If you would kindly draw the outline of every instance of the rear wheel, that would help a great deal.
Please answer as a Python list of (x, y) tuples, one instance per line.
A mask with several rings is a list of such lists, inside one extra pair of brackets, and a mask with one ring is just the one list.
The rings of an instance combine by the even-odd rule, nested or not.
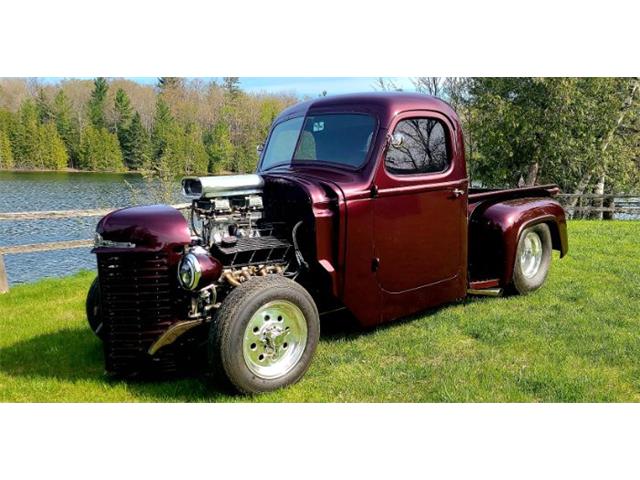
[(271, 391), (297, 382), (308, 369), (319, 339), (319, 315), (314, 301), (307, 291), (296, 283), (279, 275), (253, 278), (233, 290), (223, 302), (215, 317), (211, 327), (209, 345), (210, 368), (232, 384), (235, 388), (244, 393), (257, 393)]
[(98, 278), (95, 278), (89, 289), (86, 300), (86, 313), (88, 322), (91, 329), (97, 337), (103, 340), (104, 336), (103, 322), (100, 304), (100, 287)]
[(551, 261), (552, 242), (549, 227), (545, 224), (539, 224), (523, 230), (520, 236), (517, 249), (513, 274), (513, 288), (520, 294), (527, 294), (536, 290), (542, 286), (547, 277)]

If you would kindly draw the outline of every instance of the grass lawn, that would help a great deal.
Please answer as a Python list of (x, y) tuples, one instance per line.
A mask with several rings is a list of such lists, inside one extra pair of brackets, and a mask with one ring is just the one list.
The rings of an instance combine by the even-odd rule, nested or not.
[(572, 402), (640, 401), (640, 222), (602, 222), (576, 221), (569, 223), (570, 253), (561, 262), (555, 253), (551, 273), (543, 289), (527, 297), (475, 298), (369, 331), (340, 327), (340, 317), (323, 326), (325, 331), (310, 370), (299, 384), (277, 392), (256, 397), (231, 396), (196, 377), (160, 382), (130, 382), (105, 380), (101, 345), (85, 325), (84, 298), (94, 273), (86, 272), (68, 278), (48, 280), (13, 288), (9, 294), (0, 296), (0, 401), (21, 402), (239, 401), (470, 402), (521, 401)]

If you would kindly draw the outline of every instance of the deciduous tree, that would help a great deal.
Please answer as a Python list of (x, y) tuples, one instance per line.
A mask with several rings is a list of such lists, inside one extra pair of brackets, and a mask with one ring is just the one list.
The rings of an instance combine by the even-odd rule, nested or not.
[(235, 98), (240, 92), (240, 81), (239, 77), (223, 77), (223, 88), (228, 95)]
[(205, 142), (206, 150), (209, 156), (209, 172), (220, 173), (226, 171), (231, 171), (235, 154), (234, 150), (234, 146), (231, 141), (229, 133), (228, 126), (222, 122), (220, 122), (205, 135)]
[(184, 79), (180, 77), (158, 77), (158, 88), (162, 91), (181, 88), (184, 86)]

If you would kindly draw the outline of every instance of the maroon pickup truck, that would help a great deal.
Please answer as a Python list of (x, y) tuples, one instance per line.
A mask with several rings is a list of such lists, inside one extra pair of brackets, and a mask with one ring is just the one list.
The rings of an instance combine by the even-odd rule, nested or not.
[(559, 189), (554, 185), (508, 190), (471, 189), (466, 169), (462, 130), (456, 113), (442, 100), (419, 94), (381, 93), (318, 98), (288, 108), (275, 120), (261, 154), (256, 174), (184, 178), (183, 192), (192, 202), (188, 215), (168, 206), (147, 206), (122, 209), (103, 217), (97, 227), (95, 246), (99, 274), (87, 297), (87, 313), (90, 326), (103, 341), (107, 373), (127, 377), (150, 373), (184, 371), (208, 351), (207, 370), (244, 393), (266, 392), (298, 381), (308, 368), (320, 337), (320, 314), (344, 308), (364, 327), (370, 327), (474, 294), (530, 293), (546, 280), (554, 248), (564, 257), (568, 248), (564, 210), (552, 197)]

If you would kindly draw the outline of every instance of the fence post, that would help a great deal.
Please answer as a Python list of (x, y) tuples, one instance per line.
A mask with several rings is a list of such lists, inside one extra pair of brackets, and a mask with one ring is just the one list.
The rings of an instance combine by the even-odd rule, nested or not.
[(7, 275), (4, 260), (3, 255), (0, 251), (0, 294), (9, 292), (9, 287)]
[[(613, 197), (607, 197), (603, 202), (603, 207), (613, 209), (615, 209), (615, 198)], [(609, 211), (607, 212), (603, 212), (602, 216), (603, 220), (613, 220), (614, 218), (614, 211)]]
[[(584, 208), (583, 196), (581, 196), (580, 195), (578, 204), (580, 208), (580, 209), (577, 216), (578, 219), (584, 218), (584, 211), (585, 213), (583, 206)], [(576, 216), (577, 215), (574, 215), (574, 219)]]

